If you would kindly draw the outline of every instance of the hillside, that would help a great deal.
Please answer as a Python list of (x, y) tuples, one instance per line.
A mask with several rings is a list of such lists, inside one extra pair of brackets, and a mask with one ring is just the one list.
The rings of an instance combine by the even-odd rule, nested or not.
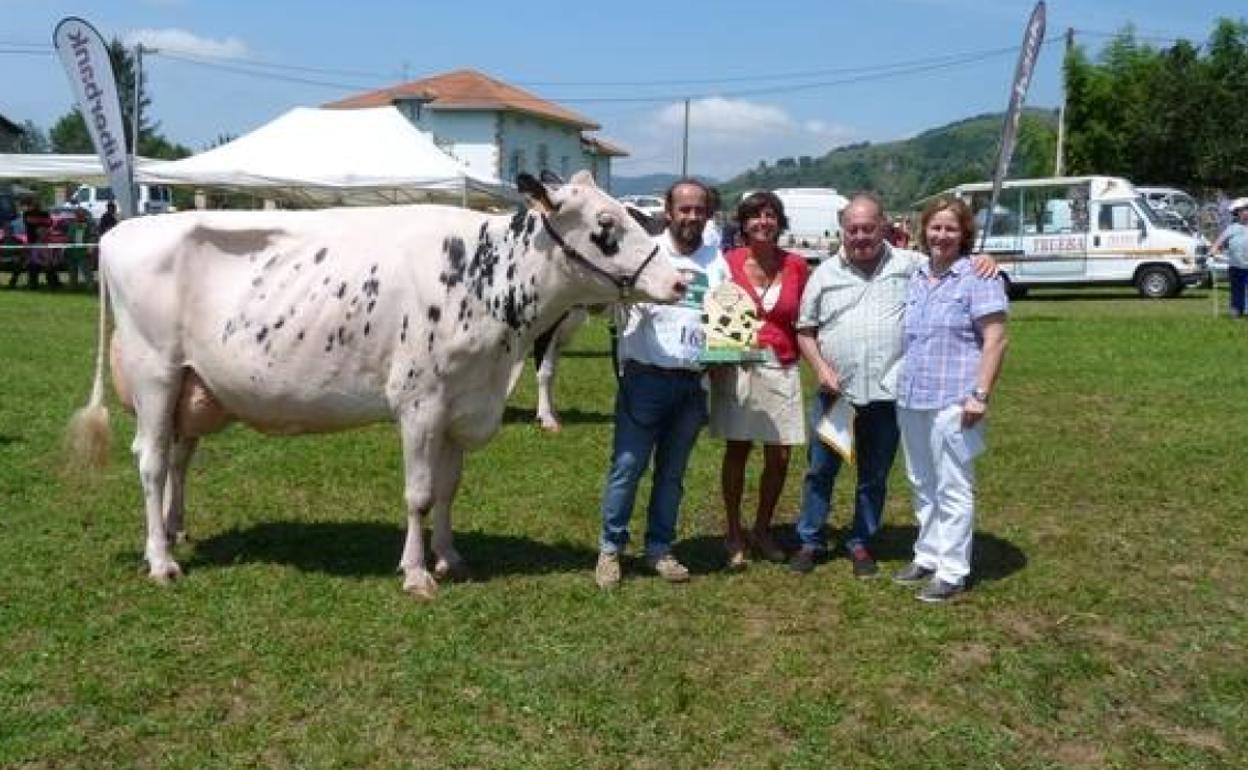
[[(924, 132), (910, 139), (879, 144), (861, 143), (837, 148), (819, 158), (781, 159), (772, 164), (764, 164), (721, 184), (725, 201), (735, 201), (744, 190), (788, 187), (832, 187), (846, 194), (861, 190), (873, 190), (881, 194), (889, 208), (905, 207), (924, 196), (963, 182), (987, 179), (991, 174), (1002, 121), (1002, 114), (990, 114), (970, 118)], [(1030, 109), (1025, 113), (1011, 169), (1012, 176), (1043, 176), (1052, 174), (1056, 129), (1056, 115), (1052, 110)]]

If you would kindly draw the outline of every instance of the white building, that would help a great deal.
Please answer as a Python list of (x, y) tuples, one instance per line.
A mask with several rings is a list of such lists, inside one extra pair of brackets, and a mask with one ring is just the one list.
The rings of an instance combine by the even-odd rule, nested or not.
[(431, 135), (436, 145), (472, 169), (511, 183), (520, 172), (538, 173), (548, 169), (566, 179), (580, 169), (588, 169), (602, 188), (610, 190), (611, 178), (610, 158), (627, 156), (627, 152), (601, 139), (586, 134), (601, 127), (589, 119), (521, 89), (472, 70), (458, 70), (345, 98), (324, 106), (346, 109), (394, 105), (419, 129)]

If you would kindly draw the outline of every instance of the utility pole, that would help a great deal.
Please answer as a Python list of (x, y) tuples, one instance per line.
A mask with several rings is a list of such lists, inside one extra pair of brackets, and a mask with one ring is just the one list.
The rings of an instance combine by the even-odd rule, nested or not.
[(1066, 42), (1062, 70), (1062, 98), (1059, 113), (1059, 120), (1056, 144), (1054, 172), (1054, 176), (1059, 177), (1063, 176), (1065, 171), (1064, 156), (1065, 134), (1065, 118), (1067, 102), (1067, 96), (1065, 63), (1073, 51), (1074, 41), (1074, 28), (1068, 28), (1066, 32)]
[(135, 78), (133, 96), (132, 133), (132, 157), (137, 158), (138, 152), (140, 117), (140, 101), (142, 81), (142, 66), (144, 47), (140, 42), (135, 45), (134, 62), (134, 70)]
[(690, 100), (687, 96), (684, 101), (684, 124), (682, 150), (682, 158), (681, 175), (683, 179), (688, 176), (688, 148), (689, 132), (690, 110)]

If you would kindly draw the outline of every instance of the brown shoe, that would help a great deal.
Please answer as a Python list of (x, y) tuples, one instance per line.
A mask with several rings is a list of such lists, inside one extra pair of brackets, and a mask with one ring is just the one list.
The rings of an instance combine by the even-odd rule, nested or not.
[(668, 582), (675, 583), (688, 582), (690, 575), (688, 569), (669, 553), (654, 557), (647, 557), (646, 564), (654, 573)]
[(621, 567), (618, 553), (600, 552), (595, 571), (595, 582), (601, 589), (608, 590), (617, 587), (621, 581)]
[(878, 573), (878, 566), (873, 558), (864, 546), (856, 545), (850, 551), (850, 557), (853, 567), (853, 576), (856, 578), (868, 578), (875, 577)]

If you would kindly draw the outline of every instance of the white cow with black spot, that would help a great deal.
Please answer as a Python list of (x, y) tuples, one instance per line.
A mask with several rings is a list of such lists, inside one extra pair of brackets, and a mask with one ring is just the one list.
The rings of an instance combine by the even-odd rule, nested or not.
[[(451, 540), (450, 509), (459, 482), (464, 451), (482, 446), (500, 427), (510, 375), (538, 335), (575, 304), (634, 298), (672, 302), (684, 292), (682, 278), (638, 223), (582, 171), (563, 186), (524, 175), (517, 182), (531, 205), (514, 215), (495, 216), (444, 206), (410, 206), (293, 212), (190, 212), (125, 220), (101, 242), (101, 297), (113, 303), (112, 372), (119, 399), (137, 415), (134, 443), (148, 524), (145, 551), (151, 577), (162, 583), (181, 575), (169, 549), (183, 529), (183, 488), (189, 461), (199, 438), (237, 419), (271, 435), (332, 431), (384, 420), (398, 421), (403, 444), (408, 528), (400, 564), (406, 591), (431, 599), (438, 585), (426, 567), (421, 518), (432, 510), (435, 574), (451, 575), (463, 566)], [(100, 354), (90, 402), (71, 422), (71, 439), (87, 459), (106, 456), (109, 417), (102, 403), (106, 302), (101, 302)]]

